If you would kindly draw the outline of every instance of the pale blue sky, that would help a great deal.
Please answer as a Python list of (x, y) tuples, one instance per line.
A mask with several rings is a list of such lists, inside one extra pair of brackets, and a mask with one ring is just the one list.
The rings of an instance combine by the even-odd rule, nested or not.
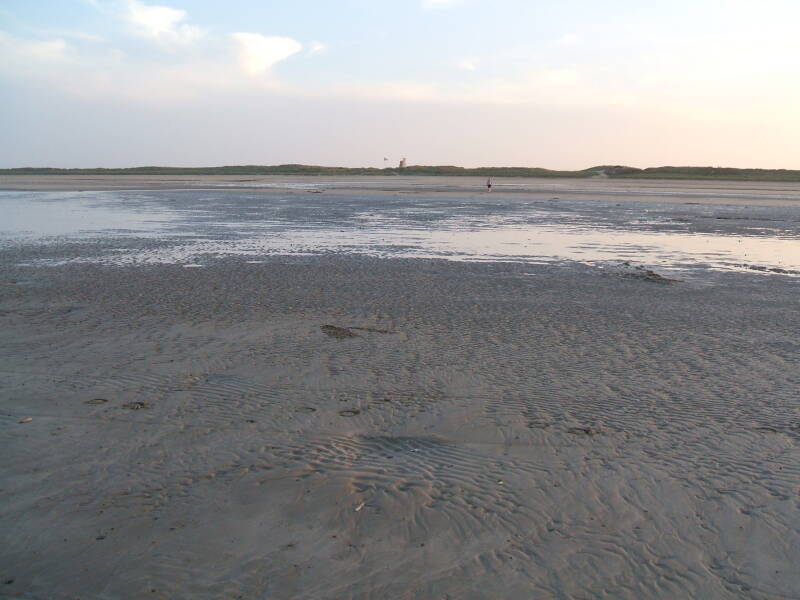
[(597, 164), (687, 164), (800, 168), (800, 35), (800, 2), (784, 0), (744, 1), (677, 0), (657, 2), (566, 0), (557, 3), (529, 0), (284, 1), (0, 0), (0, 122), (6, 142), (0, 145), (0, 166), (126, 166), (146, 164), (192, 165), (301, 163), (383, 166), (383, 156), (419, 164), (508, 165), (581, 168)]

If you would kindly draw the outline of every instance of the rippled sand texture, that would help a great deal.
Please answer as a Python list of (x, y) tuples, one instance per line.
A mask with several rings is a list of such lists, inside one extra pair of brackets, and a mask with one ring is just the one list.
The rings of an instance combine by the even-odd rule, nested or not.
[(0, 478), (0, 594), (28, 598), (697, 598), (800, 598), (800, 418), (797, 278), (725, 272), (671, 285), (594, 270), (555, 265), (483, 264), (339, 257), (267, 260), (259, 265), (228, 258), (195, 270), (173, 265), (126, 267), (74, 264), (53, 268), (19, 267), (19, 249), (1, 264), (0, 445), (4, 450)]

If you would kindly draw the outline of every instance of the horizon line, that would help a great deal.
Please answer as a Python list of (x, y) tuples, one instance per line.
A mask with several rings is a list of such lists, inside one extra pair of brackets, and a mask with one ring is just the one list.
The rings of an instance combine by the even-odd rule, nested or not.
[(579, 173), (589, 171), (614, 170), (648, 171), (658, 169), (698, 169), (748, 171), (800, 171), (800, 169), (753, 167), (736, 167), (704, 165), (685, 165), (678, 164), (640, 167), (618, 164), (601, 164), (579, 169), (558, 169), (546, 167), (513, 165), (465, 167), (451, 164), (411, 164), (401, 167), (349, 166), (337, 166), (303, 163), (291, 163), (263, 164), (250, 163), (246, 164), (233, 164), (190, 166), (181, 166), (150, 164), (142, 164), (134, 166), (120, 166), (108, 167), (104, 166), (78, 167), (30, 166), (0, 167), (0, 172), (13, 171), (47, 170), (52, 171), (122, 170), (158, 169), (181, 170), (198, 170), (237, 169), (241, 168), (258, 169), (297, 168), (343, 170), (399, 171), (417, 169), (452, 169), (468, 171), (481, 170), (528, 170)]

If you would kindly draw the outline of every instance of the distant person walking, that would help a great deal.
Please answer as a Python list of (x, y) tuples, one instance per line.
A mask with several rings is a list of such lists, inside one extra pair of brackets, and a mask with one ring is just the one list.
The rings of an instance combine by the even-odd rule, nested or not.
[(491, 192), (492, 184), (491, 178), (488, 178), (486, 184), (488, 193), (489, 192)]

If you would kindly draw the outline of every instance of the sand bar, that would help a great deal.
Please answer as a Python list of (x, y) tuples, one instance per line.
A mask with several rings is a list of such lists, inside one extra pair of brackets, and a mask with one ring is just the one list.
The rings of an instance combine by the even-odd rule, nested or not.
[[(293, 190), (299, 192), (333, 190), (344, 192), (368, 191), (373, 194), (390, 193), (422, 193), (459, 194), (484, 191), (486, 179), (474, 177), (334, 176), (249, 176), (228, 175), (222, 176), (134, 175), (119, 176), (21, 175), (0, 175), (0, 190), (59, 190), (63, 191), (137, 189), (147, 190), (168, 189), (244, 189), (259, 190), (265, 193)], [(800, 184), (775, 182), (740, 182), (689, 180), (631, 180), (594, 177), (587, 178), (494, 178), (493, 194), (511, 194), (556, 195), (565, 199), (595, 197), (660, 202), (672, 198), (709, 203), (737, 204), (800, 205)]]

